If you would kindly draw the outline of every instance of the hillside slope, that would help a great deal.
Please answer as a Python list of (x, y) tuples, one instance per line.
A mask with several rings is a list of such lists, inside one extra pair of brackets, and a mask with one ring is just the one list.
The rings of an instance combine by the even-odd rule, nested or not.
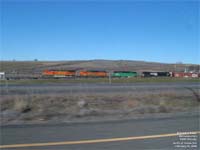
[(47, 69), (66, 69), (64, 70), (73, 69), (81, 69), (102, 70), (107, 70), (107, 71), (111, 70), (115, 70), (128, 71), (126, 70), (135, 71), (139, 71), (137, 72), (146, 71), (184, 71), (186, 67), (189, 71), (198, 71), (199, 69), (199, 65), (191, 64), (171, 64), (152, 62), (139, 61), (123, 60), (87, 60), (83, 61), (79, 61), (28, 61), (1, 61), (0, 64), (0, 71), (3, 71), (9, 74), (39, 74), (44, 70)]

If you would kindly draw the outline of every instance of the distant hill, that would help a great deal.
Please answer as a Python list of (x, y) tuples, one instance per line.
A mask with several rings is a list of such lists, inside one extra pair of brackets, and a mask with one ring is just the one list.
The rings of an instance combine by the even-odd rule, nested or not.
[(116, 70), (127, 71), (127, 70), (140, 72), (145, 71), (184, 71), (186, 67), (187, 71), (194, 71), (198, 72), (200, 67), (199, 65), (195, 64), (184, 64), (180, 63), (174, 64), (161, 63), (153, 62), (138, 61), (126, 60), (79, 60), (77, 61), (0, 61), (0, 71), (3, 71), (10, 74), (10, 73), (19, 74), (41, 74), (42, 71), (46, 69), (57, 69), (62, 70), (75, 69), (79, 70), (80, 69), (101, 70), (105, 70), (109, 71), (112, 70)]

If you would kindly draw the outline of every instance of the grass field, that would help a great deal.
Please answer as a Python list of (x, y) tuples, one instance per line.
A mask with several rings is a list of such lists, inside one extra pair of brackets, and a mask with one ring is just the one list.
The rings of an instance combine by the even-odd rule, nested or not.
[[(62, 84), (63, 83), (109, 83), (109, 79), (107, 78), (81, 78), (71, 79), (67, 78), (69, 79), (33, 79), (9, 80), (1, 80), (0, 83), (1, 85), (12, 84), (54, 84), (58, 83)], [(169, 82), (200, 82), (200, 79), (198, 78), (168, 78), (163, 77), (165, 78), (113, 78), (111, 79), (111, 83), (146, 83)]]
[(198, 109), (199, 103), (194, 96), (190, 91), (183, 91), (179, 92), (175, 91), (156, 91), (149, 93), (145, 92), (140, 94), (128, 93), (106, 93), (101, 94), (95, 93), (91, 94), (89, 93), (77, 94), (75, 93), (71, 95), (67, 94), (56, 94), (52, 95), (46, 94), (38, 94), (16, 95), (10, 95), (2, 96), (0, 103), (1, 107), (0, 111), (2, 124), (23, 123), (33, 123), (53, 121), (58, 122), (83, 121), (105, 119), (111, 120), (116, 119), (132, 118), (149, 114), (153, 115), (156, 114), (162, 114), (184, 112), (193, 110)]

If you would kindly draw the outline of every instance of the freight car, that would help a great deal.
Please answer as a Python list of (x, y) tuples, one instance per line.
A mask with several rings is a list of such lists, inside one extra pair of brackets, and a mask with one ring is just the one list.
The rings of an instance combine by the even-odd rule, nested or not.
[(90, 70), (81, 70), (80, 72), (79, 70), (78, 76), (81, 77), (108, 77), (108, 73), (105, 71)]
[(120, 77), (118, 78), (127, 77), (137, 77), (138, 73), (137, 75), (137, 72), (127, 71), (115, 71), (112, 73), (112, 77)]
[(173, 72), (173, 77), (181, 77), (192, 78), (196, 78), (200, 77), (200, 73), (190, 73), (186, 72), (188, 73), (182, 72)]
[(142, 72), (142, 77), (170, 77), (171, 75), (171, 73), (169, 72)]
[(76, 75), (76, 71), (74, 70), (44, 70), (42, 74), (44, 78), (45, 77), (52, 77), (56, 78), (67, 77), (74, 77)]

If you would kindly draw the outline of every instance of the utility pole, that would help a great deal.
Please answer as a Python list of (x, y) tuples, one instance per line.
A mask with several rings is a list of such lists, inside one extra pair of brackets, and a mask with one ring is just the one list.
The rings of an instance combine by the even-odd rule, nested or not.
[(109, 72), (109, 84), (113, 83), (112, 82), (111, 76), (111, 72)]
[(177, 70), (177, 63), (175, 63), (174, 67), (175, 73)]

